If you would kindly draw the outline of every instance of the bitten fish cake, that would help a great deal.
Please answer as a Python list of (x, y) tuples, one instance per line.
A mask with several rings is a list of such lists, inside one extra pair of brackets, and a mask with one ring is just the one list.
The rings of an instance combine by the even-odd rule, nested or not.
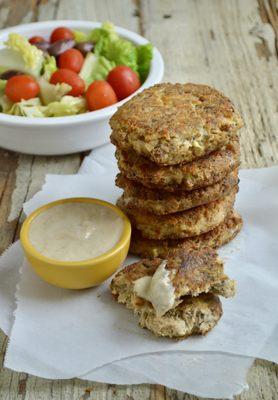
[(203, 293), (211, 293), (227, 297), (233, 297), (235, 293), (235, 281), (229, 279), (224, 272), (224, 267), (223, 263), (218, 256), (215, 250), (206, 248), (201, 250), (180, 250), (172, 254), (165, 259), (160, 258), (148, 259), (143, 259), (124, 268), (115, 275), (111, 283), (111, 290), (118, 302), (126, 304), (129, 307), (134, 309), (141, 304), (137, 302), (138, 298), (134, 291), (134, 282), (140, 278), (147, 276), (153, 276), (159, 267), (165, 262), (164, 268), (169, 274), (169, 279), (174, 289), (174, 299), (173, 308), (178, 304), (183, 296), (191, 296), (195, 297)]
[(186, 162), (190, 162), (224, 146), (236, 135), (236, 131), (243, 126), (242, 119), (235, 109), (231, 101), (221, 93), (215, 89), (205, 85), (193, 84), (179, 84), (163, 83), (144, 90), (120, 107), (110, 120), (112, 130), (111, 141), (119, 148), (126, 151), (133, 150), (138, 154), (147, 158), (159, 165), (172, 165)]
[(126, 267), (115, 275), (110, 286), (112, 294), (117, 302), (124, 304), (133, 311), (138, 318), (140, 326), (148, 329), (156, 335), (178, 339), (187, 337), (193, 334), (205, 334), (215, 326), (222, 314), (222, 308), (218, 295), (231, 298), (235, 293), (235, 282), (225, 275), (222, 262), (213, 249), (205, 249), (201, 251), (192, 250), (188, 251), (180, 250), (165, 259), (158, 258), (152, 259), (144, 259)]
[(233, 191), (238, 188), (238, 170), (235, 170), (222, 180), (214, 184), (204, 188), (196, 189), (190, 192), (184, 191), (180, 191), (175, 193), (167, 192), (160, 190), (152, 190), (132, 181), (120, 174), (116, 177), (116, 185), (120, 187), (124, 190), (121, 200), (124, 207), (129, 208), (142, 209), (154, 214), (161, 215), (174, 213), (187, 210), (219, 199), (229, 194)]
[(128, 179), (137, 182), (150, 189), (160, 189), (167, 191), (174, 192), (178, 190), (190, 191), (212, 185), (222, 180), (230, 173), (234, 170), (239, 167), (240, 161), (240, 150), (238, 137), (234, 137), (227, 146), (219, 150), (213, 152), (207, 156), (195, 160), (190, 163), (186, 163), (170, 166), (160, 166), (138, 155), (133, 151), (123, 151), (117, 148), (116, 155), (119, 169)]
[(133, 227), (140, 231), (143, 237), (151, 239), (178, 239), (195, 236), (207, 232), (211, 230), (223, 222), (232, 211), (237, 190), (234, 190), (231, 194), (210, 203), (188, 210), (172, 214), (162, 215), (155, 215), (139, 209), (129, 208), (126, 207), (121, 197), (118, 199), (117, 204), (129, 217)]
[(193, 237), (181, 239), (165, 239), (163, 240), (147, 239), (142, 236), (139, 231), (133, 229), (130, 248), (130, 253), (142, 257), (161, 257), (166, 258), (171, 254), (178, 250), (210, 248), (218, 248), (234, 239), (236, 235), (240, 232), (243, 222), (241, 216), (237, 213), (234, 210), (224, 221), (212, 230), (206, 233)]

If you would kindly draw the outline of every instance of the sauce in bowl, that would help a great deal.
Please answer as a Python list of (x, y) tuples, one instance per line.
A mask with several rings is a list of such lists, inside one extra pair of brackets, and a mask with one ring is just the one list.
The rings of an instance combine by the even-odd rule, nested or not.
[(36, 217), (32, 222), (29, 229), (29, 241), (36, 250), (44, 256), (55, 260), (73, 262), (86, 260), (97, 257), (114, 247), (120, 239), (124, 228), (124, 220), (111, 209), (100, 204), (81, 202), (69, 202), (59, 204), (47, 209)]

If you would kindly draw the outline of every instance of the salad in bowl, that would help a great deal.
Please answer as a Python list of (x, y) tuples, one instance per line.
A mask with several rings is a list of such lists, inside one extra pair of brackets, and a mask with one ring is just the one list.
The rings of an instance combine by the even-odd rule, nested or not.
[(32, 118), (59, 117), (81, 114), (102, 109), (113, 105), (129, 96), (139, 89), (148, 76), (151, 66), (153, 55), (153, 46), (149, 43), (138, 45), (119, 35), (111, 22), (105, 22), (101, 26), (85, 32), (64, 26), (59, 26), (50, 31), (48, 37), (37, 35), (28, 38), (19, 33), (11, 32), (5, 42), (5, 47), (0, 49), (0, 113), (5, 114)]

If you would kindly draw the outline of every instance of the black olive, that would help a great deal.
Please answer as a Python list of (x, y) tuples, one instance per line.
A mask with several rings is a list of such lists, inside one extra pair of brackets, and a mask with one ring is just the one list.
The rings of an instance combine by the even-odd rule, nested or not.
[(33, 44), (35, 46), (44, 52), (47, 53), (50, 46), (50, 43), (45, 41), (41, 41), (43, 42), (37, 42)]
[(49, 54), (56, 57), (60, 55), (67, 50), (73, 48), (75, 44), (75, 41), (71, 39), (66, 39), (64, 40), (60, 40), (55, 42), (49, 46), (48, 51)]
[(13, 77), (14, 76), (23, 75), (26, 73), (16, 70), (8, 70), (4, 72), (0, 75), (0, 79), (5, 80), (7, 80)]
[(87, 53), (91, 52), (94, 48), (94, 44), (95, 43), (86, 41), (84, 42), (80, 42), (75, 45), (75, 48), (79, 50), (85, 57)]

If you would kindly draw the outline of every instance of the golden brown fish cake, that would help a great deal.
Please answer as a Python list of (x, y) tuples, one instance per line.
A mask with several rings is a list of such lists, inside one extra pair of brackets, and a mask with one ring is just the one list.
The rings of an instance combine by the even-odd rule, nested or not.
[(192, 161), (224, 146), (235, 136), (237, 130), (243, 126), (242, 118), (235, 110), (231, 101), (221, 93), (215, 89), (205, 85), (191, 84), (179, 84), (163, 83), (144, 90), (120, 107), (110, 120), (110, 124), (112, 129), (111, 140), (115, 145), (123, 150), (132, 150), (141, 155), (160, 165), (172, 165)]
[(235, 200), (236, 190), (230, 194), (220, 199), (212, 202), (189, 210), (173, 214), (163, 215), (155, 215), (138, 209), (128, 208), (123, 204), (122, 198), (118, 199), (117, 204), (130, 218), (132, 226), (141, 232), (142, 236), (151, 239), (183, 239), (181, 238), (196, 236), (211, 230), (223, 222), (231, 212)]
[(224, 273), (222, 261), (218, 258), (217, 253), (211, 249), (204, 249), (200, 251), (187, 251), (181, 250), (166, 258), (166, 268), (172, 286), (174, 290), (175, 301), (171, 309), (165, 312), (162, 316), (158, 314), (152, 304), (135, 294), (135, 282), (139, 279), (148, 276), (152, 277), (164, 261), (160, 258), (142, 260), (126, 267), (115, 275), (110, 286), (111, 291), (116, 301), (123, 304), (128, 308), (133, 310), (138, 317), (140, 326), (148, 329), (156, 335), (174, 338), (184, 338), (193, 334), (204, 334), (213, 328), (222, 315), (221, 303), (217, 295), (222, 295), (229, 298), (235, 294), (235, 282), (227, 277)]
[(149, 189), (124, 177), (124, 175), (119, 174), (116, 179), (116, 185), (125, 190), (124, 191), (121, 200), (123, 207), (130, 208), (141, 209), (157, 215), (161, 215), (174, 213), (187, 210), (219, 199), (231, 193), (233, 190), (238, 189), (238, 170), (234, 170), (233, 172), (227, 175), (224, 179), (219, 182), (204, 188), (196, 189), (190, 192), (184, 191), (180, 191), (175, 193)]
[(131, 151), (128, 152), (117, 149), (116, 154), (119, 169), (126, 177), (143, 185), (151, 189), (161, 189), (167, 191), (174, 192), (178, 190), (185, 190), (189, 191), (215, 184), (224, 178), (236, 168), (238, 168), (240, 163), (240, 149), (238, 137), (235, 137), (226, 147), (213, 152), (207, 156), (197, 159), (190, 163), (162, 167), (142, 157)]
[(168, 337), (174, 339), (185, 339), (192, 335), (204, 335), (214, 328), (221, 317), (223, 312), (221, 302), (218, 296), (208, 293), (193, 298), (189, 296), (185, 297), (182, 303), (173, 309), (169, 310), (165, 315), (161, 316), (155, 315), (153, 308), (148, 304), (137, 313), (139, 320), (139, 324), (142, 328), (146, 328), (151, 331), (154, 335), (161, 337)]
[(170, 239), (166, 240), (156, 240), (143, 238), (139, 231), (133, 230), (130, 248), (130, 253), (142, 257), (151, 257), (149, 258), (158, 257), (165, 258), (177, 250), (182, 249), (200, 249), (208, 247), (216, 249), (229, 242), (240, 232), (243, 222), (241, 216), (237, 213), (234, 210), (231, 215), (221, 224), (209, 232), (189, 238), (173, 240)]
[[(166, 258), (166, 269), (169, 273), (169, 278), (174, 290), (175, 300), (175, 304), (179, 303), (183, 296), (197, 296), (203, 293), (211, 293), (228, 297), (234, 296), (235, 292), (235, 282), (229, 279), (224, 272), (223, 262), (219, 258), (215, 250), (206, 248), (201, 250), (188, 250), (180, 249)], [(125, 303), (127, 307), (135, 310), (140, 309), (146, 301), (135, 294), (134, 289), (134, 283), (136, 280), (146, 276), (153, 276), (155, 272), (164, 260), (160, 258), (144, 259), (139, 261), (124, 268), (115, 275), (111, 283), (110, 288), (113, 295), (119, 303)]]

